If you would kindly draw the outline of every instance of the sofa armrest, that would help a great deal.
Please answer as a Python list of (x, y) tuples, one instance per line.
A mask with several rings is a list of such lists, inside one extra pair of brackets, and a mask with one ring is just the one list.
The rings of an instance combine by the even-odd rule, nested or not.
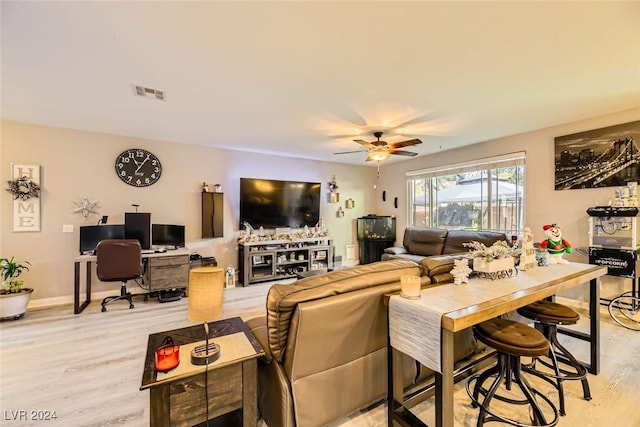
[(266, 363), (271, 363), (273, 359), (268, 343), (267, 330), (267, 321), (265, 315), (259, 317), (248, 319), (245, 323), (249, 329), (255, 337), (263, 349), (265, 354), (263, 357), (263, 361)]
[(438, 274), (431, 277), (430, 278), (432, 283), (437, 284), (451, 283), (454, 282), (454, 276), (450, 273), (441, 273), (443, 274)]
[(391, 248), (386, 248), (384, 249), (384, 253), (395, 255), (407, 254), (408, 252), (406, 248), (402, 247), (389, 247)]
[(245, 323), (263, 348), (265, 352), (265, 356), (259, 359), (258, 366), (258, 404), (261, 416), (268, 425), (279, 426), (295, 426), (294, 406), (289, 381), (282, 366), (274, 361), (271, 354), (267, 339), (267, 325), (266, 316), (261, 316), (256, 318), (248, 319)]
[[(454, 260), (461, 259), (469, 257), (468, 252), (464, 253), (461, 253), (445, 255), (433, 256), (425, 258), (421, 263), (424, 272), (431, 278), (433, 283), (442, 283), (454, 277), (448, 273), (454, 268)], [(446, 275), (444, 277), (437, 279), (434, 278), (442, 275)]]

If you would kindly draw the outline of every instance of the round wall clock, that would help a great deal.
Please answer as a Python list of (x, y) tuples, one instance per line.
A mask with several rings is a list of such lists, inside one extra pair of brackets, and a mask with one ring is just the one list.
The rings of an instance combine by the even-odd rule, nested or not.
[(149, 186), (157, 182), (161, 175), (162, 171), (162, 167), (160, 161), (155, 155), (148, 151), (143, 149), (128, 149), (121, 153), (117, 158), (115, 162), (115, 170), (119, 178), (127, 184), (137, 187), (144, 187)]

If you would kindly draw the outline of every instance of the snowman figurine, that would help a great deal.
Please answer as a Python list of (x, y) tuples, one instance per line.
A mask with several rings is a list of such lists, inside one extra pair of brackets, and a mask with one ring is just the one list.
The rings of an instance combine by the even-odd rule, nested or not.
[(540, 249), (546, 249), (548, 253), (548, 260), (549, 264), (567, 264), (570, 262), (562, 258), (565, 253), (569, 254), (573, 251), (569, 242), (562, 238), (562, 231), (555, 223), (542, 226), (547, 240), (542, 241), (539, 245)]

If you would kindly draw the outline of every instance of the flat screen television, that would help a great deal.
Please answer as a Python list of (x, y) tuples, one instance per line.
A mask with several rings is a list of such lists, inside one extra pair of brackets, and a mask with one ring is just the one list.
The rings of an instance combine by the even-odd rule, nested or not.
[(152, 245), (168, 248), (176, 248), (185, 246), (185, 225), (157, 224), (152, 224)]
[(151, 213), (125, 213), (125, 239), (136, 239), (139, 241), (142, 250), (146, 250), (151, 249)]
[(97, 246), (98, 242), (109, 239), (125, 239), (125, 227), (122, 223), (118, 225), (105, 225), (83, 226), (80, 227), (79, 232), (80, 237), (79, 248), (80, 254), (87, 253), (93, 253)]
[(240, 178), (240, 224), (246, 221), (254, 228), (261, 226), (265, 228), (287, 227), (298, 228), (306, 226), (313, 226), (318, 223), (320, 216), (320, 198), (321, 184), (313, 182), (288, 181), (248, 178)]

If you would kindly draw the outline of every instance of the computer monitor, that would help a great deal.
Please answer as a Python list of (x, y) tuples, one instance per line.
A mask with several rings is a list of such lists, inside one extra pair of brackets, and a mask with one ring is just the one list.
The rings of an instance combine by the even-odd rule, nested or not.
[(139, 242), (142, 250), (151, 249), (151, 213), (125, 213), (125, 239), (137, 239)]
[(152, 245), (155, 247), (176, 248), (185, 246), (185, 225), (157, 224), (152, 224)]
[(93, 253), (97, 246), (98, 242), (109, 239), (125, 239), (125, 227), (122, 223), (118, 225), (105, 225), (83, 226), (80, 227), (80, 241), (79, 248), (80, 254), (87, 253)]

